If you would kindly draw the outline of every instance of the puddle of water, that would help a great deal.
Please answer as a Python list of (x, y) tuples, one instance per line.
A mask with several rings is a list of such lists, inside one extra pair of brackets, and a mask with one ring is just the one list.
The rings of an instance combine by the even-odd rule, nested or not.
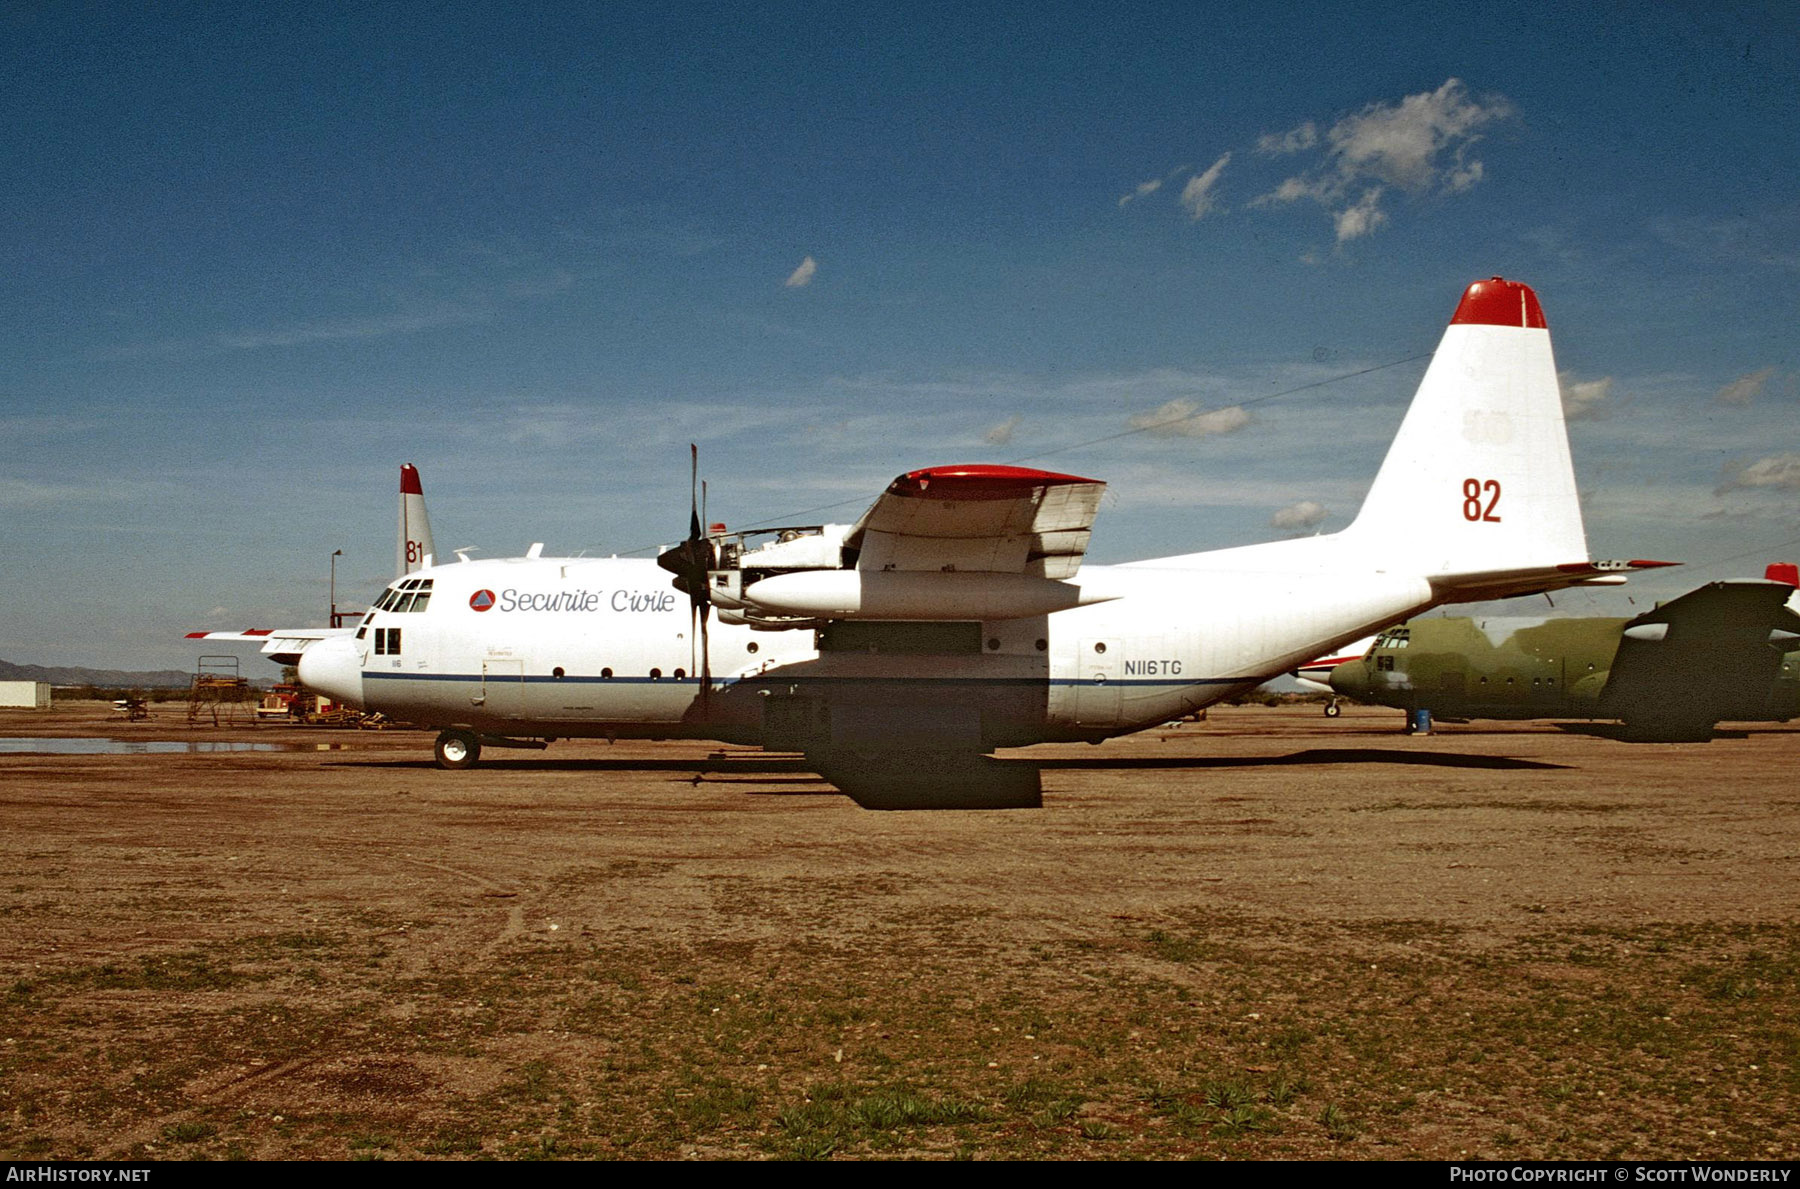
[(19, 737), (0, 739), (0, 754), (60, 754), (79, 755), (160, 754), (164, 753), (191, 754), (231, 752), (296, 752), (341, 750), (344, 744), (261, 743), (226, 741), (172, 741), (122, 740), (107, 738), (53, 738)]

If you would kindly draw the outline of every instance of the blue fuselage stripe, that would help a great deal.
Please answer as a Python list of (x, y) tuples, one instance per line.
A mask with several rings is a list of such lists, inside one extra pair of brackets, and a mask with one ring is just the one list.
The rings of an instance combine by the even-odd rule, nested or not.
[[(1137, 687), (1184, 687), (1200, 685), (1232, 685), (1270, 681), (1279, 673), (1260, 676), (1149, 679), (1135, 678), (1109, 678), (1102, 682), (1079, 678), (903, 676), (766, 675), (757, 677), (713, 678), (714, 687), (742, 684), (850, 683), (897, 682), (913, 684), (934, 684), (1012, 686), (1087, 686), (1096, 684)], [(590, 684), (700, 685), (699, 678), (691, 676), (674, 677), (624, 676), (611, 677), (493, 674), (407, 673), (370, 670), (363, 672), (364, 680), (424, 682), (475, 682), (561, 685)]]

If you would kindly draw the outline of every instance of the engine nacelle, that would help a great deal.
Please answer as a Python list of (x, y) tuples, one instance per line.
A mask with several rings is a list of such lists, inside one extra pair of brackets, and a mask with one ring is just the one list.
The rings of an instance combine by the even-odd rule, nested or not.
[(1113, 596), (1085, 597), (1080, 586), (1026, 574), (969, 572), (818, 570), (774, 575), (755, 582), (742, 592), (743, 603), (765, 614), (840, 619), (927, 621), (991, 621), (1039, 616), (1109, 599)]

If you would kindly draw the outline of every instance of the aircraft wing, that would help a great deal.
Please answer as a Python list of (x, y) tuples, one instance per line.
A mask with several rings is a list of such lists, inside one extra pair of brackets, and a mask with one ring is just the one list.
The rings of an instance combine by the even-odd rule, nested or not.
[(856, 569), (875, 572), (904, 571), (1019, 574), (1051, 579), (1073, 577), (1084, 555), (1105, 483), (1091, 479), (1019, 467), (992, 465), (959, 465), (912, 471), (897, 477), (851, 530), (845, 544), (860, 550)]
[(1710, 583), (1626, 622), (1603, 697), (1610, 711), (1624, 717), (1680, 706), (1705, 708), (1713, 720), (1758, 717), (1785, 652), (1800, 647), (1800, 615), (1784, 606), (1795, 588), (1780, 581), (1737, 580)]
[(1069, 475), (1002, 465), (961, 465), (913, 471), (897, 477), (831, 552), (855, 561), (850, 567), (798, 566), (788, 570), (752, 563), (757, 554), (743, 554), (741, 571), (711, 574), (712, 600), (739, 621), (763, 625), (809, 623), (838, 619), (933, 621), (998, 620), (1043, 615), (1116, 596), (1091, 594), (1071, 582), (1085, 553), (1104, 483)]
[(353, 635), (356, 629), (352, 627), (339, 628), (263, 629), (246, 629), (239, 631), (191, 632), (184, 637), (191, 640), (214, 640), (262, 643), (261, 652), (279, 665), (297, 665), (300, 654), (319, 640), (332, 637)]

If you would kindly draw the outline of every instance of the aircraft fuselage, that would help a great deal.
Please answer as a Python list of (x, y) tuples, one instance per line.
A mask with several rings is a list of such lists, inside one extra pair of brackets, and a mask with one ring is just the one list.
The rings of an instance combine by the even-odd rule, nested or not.
[[(1184, 715), (1267, 680), (1298, 662), (1430, 604), (1430, 585), (1413, 577), (1335, 575), (1333, 599), (1319, 600), (1316, 575), (1276, 568), (1229, 569), (1169, 562), (1081, 569), (1072, 584), (1105, 601), (1043, 615), (988, 621), (836, 621), (815, 629), (765, 631), (713, 621), (708, 630), (712, 689), (702, 691), (698, 633), (686, 597), (670, 589), (666, 573), (649, 560), (519, 558), (434, 566), (406, 576), (349, 637), (320, 641), (300, 658), (306, 685), (402, 720), (505, 737), (696, 737), (797, 749), (902, 745), (963, 751), (1057, 740), (1102, 739)], [(405, 609), (426, 582), (431, 593), (423, 610)]]

